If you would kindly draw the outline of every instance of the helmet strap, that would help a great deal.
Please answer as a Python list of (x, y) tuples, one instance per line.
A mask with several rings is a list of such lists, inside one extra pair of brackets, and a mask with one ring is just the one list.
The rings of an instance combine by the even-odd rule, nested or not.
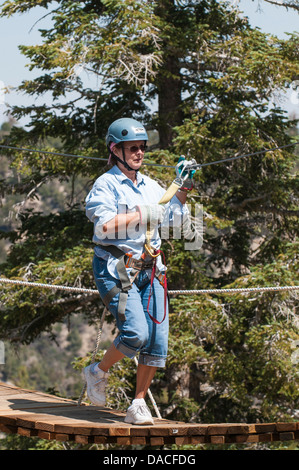
[(130, 167), (127, 163), (125, 157), (125, 150), (122, 142), (121, 142), (123, 158), (123, 160), (122, 160), (117, 156), (115, 154), (111, 148), (109, 149), (113, 157), (119, 162), (129, 171), (135, 171), (137, 175), (138, 170), (136, 170)]
[(121, 145), (122, 147), (123, 161), (120, 160), (123, 165), (124, 165), (127, 170), (132, 171), (136, 171), (127, 164), (125, 156), (125, 151), (124, 146), (122, 141)]

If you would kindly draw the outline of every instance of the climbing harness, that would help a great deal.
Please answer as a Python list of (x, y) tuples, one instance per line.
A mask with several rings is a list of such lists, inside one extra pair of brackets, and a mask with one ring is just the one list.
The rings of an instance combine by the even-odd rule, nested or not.
[[(109, 308), (110, 301), (119, 293), (118, 310), (118, 316), (121, 321), (126, 321), (125, 312), (128, 294), (129, 291), (132, 287), (132, 285), (140, 271), (148, 269), (151, 269), (150, 292), (147, 307), (147, 311), (150, 317), (155, 323), (159, 324), (163, 322), (166, 316), (167, 300), (167, 283), (166, 274), (160, 271), (156, 263), (157, 256), (161, 254), (165, 257), (161, 250), (156, 250), (155, 257), (147, 257), (144, 252), (140, 260), (132, 257), (132, 254), (126, 253), (114, 245), (99, 245), (102, 249), (108, 252), (118, 260), (116, 267), (119, 276), (120, 286), (116, 285), (107, 293), (103, 299), (103, 302), (106, 308)], [(156, 277), (164, 288), (164, 316), (162, 321), (158, 322), (149, 312), (150, 298), (151, 300), (154, 279)], [(132, 268), (128, 274), (127, 268)]]
[(127, 254), (117, 247), (112, 245), (100, 245), (102, 249), (109, 252), (113, 256), (118, 260), (116, 268), (118, 273), (121, 286), (116, 285), (107, 293), (103, 299), (104, 305), (108, 308), (111, 301), (115, 295), (119, 294), (118, 311), (119, 318), (121, 321), (125, 321), (125, 311), (128, 294), (128, 291), (132, 288), (132, 284), (135, 277), (138, 273), (136, 267), (131, 270), (130, 277), (127, 272), (126, 266), (127, 262)]

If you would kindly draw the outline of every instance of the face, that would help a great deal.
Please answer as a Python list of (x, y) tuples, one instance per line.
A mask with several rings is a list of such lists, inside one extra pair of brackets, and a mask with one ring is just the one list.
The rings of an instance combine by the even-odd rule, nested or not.
[[(144, 146), (145, 146), (143, 139), (142, 141), (132, 141), (124, 142), (125, 157), (128, 165), (135, 170), (138, 170), (141, 166), (143, 161), (145, 150)], [(122, 148), (114, 147), (113, 151), (117, 157), (123, 160)]]

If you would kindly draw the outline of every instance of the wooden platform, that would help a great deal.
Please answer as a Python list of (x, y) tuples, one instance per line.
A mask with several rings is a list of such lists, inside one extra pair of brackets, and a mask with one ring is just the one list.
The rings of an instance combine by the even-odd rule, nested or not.
[(255, 424), (232, 423), (206, 424), (186, 423), (154, 418), (154, 425), (137, 426), (124, 423), (125, 412), (84, 404), (78, 406), (76, 401), (60, 398), (40, 392), (22, 389), (0, 382), (0, 431), (7, 433), (15, 433), (29, 437), (36, 436), (43, 439), (63, 441), (72, 441), (83, 444), (94, 443), (114, 443), (120, 445), (143, 445), (160, 446), (172, 444), (176, 445), (207, 443), (217, 444), (232, 443), (249, 443), (279, 441), (286, 441), (299, 439), (299, 422), (283, 423)]

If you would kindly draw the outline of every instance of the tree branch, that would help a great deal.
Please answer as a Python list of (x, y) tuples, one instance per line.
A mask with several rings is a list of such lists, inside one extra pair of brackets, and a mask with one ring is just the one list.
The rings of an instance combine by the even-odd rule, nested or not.
[[(10, 341), (23, 343), (26, 339), (26, 336), (31, 333), (32, 336), (37, 336), (39, 329), (40, 325), (46, 323), (47, 328), (56, 322), (61, 321), (61, 319), (83, 307), (86, 307), (87, 303), (92, 302), (95, 300), (100, 300), (98, 293), (93, 294), (73, 297), (65, 299), (57, 303), (61, 310), (51, 314), (49, 312), (41, 314), (37, 316), (31, 321), (16, 328), (10, 330), (7, 337)], [(45, 310), (47, 306), (47, 303), (44, 303), (40, 306)], [(48, 303), (49, 307), (53, 307), (53, 303)], [(55, 315), (55, 321), (53, 320)]]
[(282, 6), (286, 8), (291, 8), (296, 10), (299, 11), (299, 5), (298, 1), (295, 1), (288, 3), (281, 0), (264, 0), (268, 3), (278, 6)]

